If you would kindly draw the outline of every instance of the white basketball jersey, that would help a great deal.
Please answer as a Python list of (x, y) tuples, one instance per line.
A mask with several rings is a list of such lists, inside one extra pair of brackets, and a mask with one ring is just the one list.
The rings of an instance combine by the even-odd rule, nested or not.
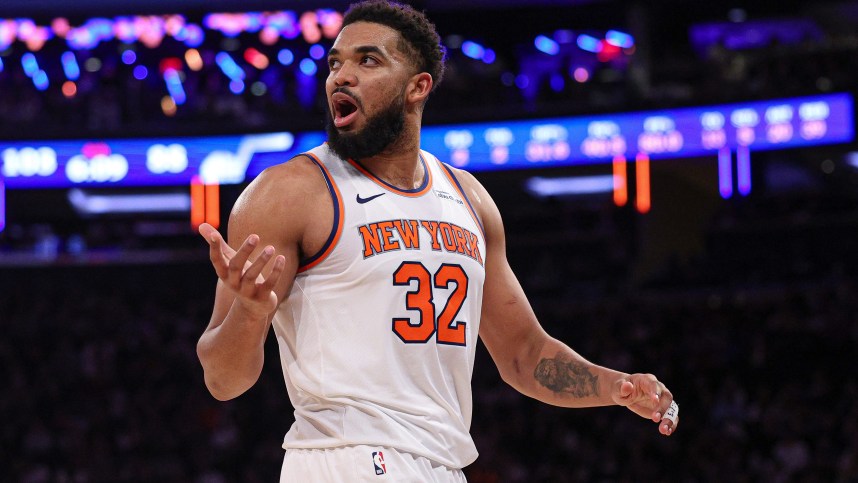
[(303, 261), (288, 297), (281, 305), (273, 319), (286, 383), (296, 420), (284, 439), (284, 448), (320, 448), (362, 444), (388, 446), (428, 458), (453, 468), (461, 468), (476, 460), (477, 452), (469, 431), (472, 407), (471, 378), (480, 320), (484, 276), (485, 242), (482, 226), (453, 172), (425, 150), (419, 155), (426, 174), (421, 188), (403, 191), (379, 179), (357, 162), (341, 160), (324, 144), (304, 154), (320, 167), (334, 201), (334, 224), (327, 244), (320, 252)]

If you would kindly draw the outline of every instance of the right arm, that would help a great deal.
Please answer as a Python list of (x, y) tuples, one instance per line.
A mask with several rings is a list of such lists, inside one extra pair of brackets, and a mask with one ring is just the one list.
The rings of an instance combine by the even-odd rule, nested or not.
[(201, 225), (200, 233), (210, 245), (210, 259), (218, 277), (214, 307), (210, 322), (197, 343), (197, 353), (204, 370), (205, 385), (217, 400), (233, 399), (246, 391), (258, 380), (264, 361), (264, 343), (277, 307), (289, 293), (298, 268), (307, 215), (313, 209), (306, 204), (314, 198), (307, 195), (319, 175), (317, 168), (295, 161), (267, 170), (254, 180), (238, 199), (230, 215), (227, 244), (216, 229), (208, 225)]

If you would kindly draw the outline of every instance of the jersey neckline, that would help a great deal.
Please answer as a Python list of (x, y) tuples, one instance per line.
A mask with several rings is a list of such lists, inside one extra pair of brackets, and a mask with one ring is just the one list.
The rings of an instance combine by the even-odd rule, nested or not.
[(393, 193), (408, 197), (418, 197), (428, 192), (432, 184), (432, 173), (421, 151), (419, 158), (424, 170), (424, 177), (423, 182), (419, 187), (408, 190), (399, 188), (381, 179), (375, 175), (367, 168), (358, 161), (351, 158), (347, 160), (350, 164), (362, 174), (383, 188)]

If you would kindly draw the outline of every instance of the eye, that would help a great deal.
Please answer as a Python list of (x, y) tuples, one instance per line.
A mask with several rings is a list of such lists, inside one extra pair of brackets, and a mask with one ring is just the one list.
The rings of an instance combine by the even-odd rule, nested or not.
[(339, 60), (335, 59), (329, 59), (328, 63), (331, 70), (334, 70), (340, 67), (341, 63)]
[(378, 60), (371, 56), (364, 56), (361, 60), (361, 64), (366, 65), (377, 65), (379, 64)]

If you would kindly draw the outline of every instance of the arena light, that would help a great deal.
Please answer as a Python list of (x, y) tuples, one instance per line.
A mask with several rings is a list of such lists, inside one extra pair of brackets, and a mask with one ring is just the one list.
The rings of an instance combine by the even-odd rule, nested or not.
[(269, 58), (254, 47), (250, 47), (245, 50), (243, 56), (245, 61), (259, 70), (263, 70), (269, 66)]
[(642, 214), (648, 213), (651, 208), (651, 190), (650, 167), (650, 158), (648, 154), (644, 153), (639, 153), (636, 157), (635, 161), (636, 175), (636, 194), (635, 207), (638, 212)]
[(613, 159), (612, 163), (614, 184), (613, 189), (613, 198), (616, 206), (621, 207), (625, 206), (628, 201), (628, 181), (627, 160), (625, 156), (621, 155), (617, 155)]
[(133, 71), (133, 75), (135, 79), (139, 80), (143, 80), (147, 78), (148, 74), (148, 70), (145, 66), (141, 65), (137, 65), (134, 69)]
[(309, 77), (315, 75), (317, 71), (317, 67), (315, 63), (312, 59), (306, 58), (301, 60), (299, 64), (299, 69), (304, 75)]
[(229, 84), (229, 88), (231, 92), (237, 95), (243, 93), (245, 89), (245, 83), (240, 79), (232, 79)]
[(725, 146), (720, 149), (718, 153), (719, 192), (722, 198), (727, 199), (733, 195), (732, 170), (732, 156), (729, 148)]
[(194, 71), (200, 71), (204, 66), (203, 60), (198, 50), (193, 48), (186, 50), (184, 57), (187, 64), (190, 69)]
[(750, 150), (747, 146), (739, 146), (737, 149), (737, 185), (739, 193), (743, 196), (748, 196), (751, 191), (751, 173)]
[(127, 65), (131, 65), (135, 63), (137, 59), (136, 53), (131, 49), (126, 49), (121, 55), (121, 59), (123, 63)]
[(166, 70), (163, 76), (168, 90), (176, 105), (183, 105), (186, 101), (186, 96), (179, 73), (175, 70), (170, 68)]
[(325, 49), (321, 44), (315, 44), (310, 47), (309, 51), (310, 57), (316, 60), (322, 59), (325, 55)]
[(477, 60), (481, 60), (485, 53), (485, 48), (481, 45), (475, 42), (471, 41), (464, 41), (461, 46), (462, 53), (470, 58)]
[(278, 60), (282, 65), (287, 66), (291, 65), (294, 61), (295, 57), (291, 50), (287, 48), (284, 48), (279, 51), (277, 56)]
[(549, 38), (544, 35), (540, 35), (535, 38), (534, 43), (536, 49), (540, 51), (549, 55), (557, 55), (560, 51), (559, 44), (555, 41)]
[(606, 42), (617, 47), (622, 48), (630, 48), (635, 45), (634, 38), (630, 35), (626, 33), (614, 30), (609, 30), (606, 34)]
[(46, 72), (44, 70), (40, 70), (33, 75), (33, 82), (37, 90), (44, 91), (49, 87), (49, 79)]
[(66, 76), (69, 80), (74, 81), (78, 79), (80, 75), (80, 68), (77, 61), (74, 53), (70, 51), (66, 51), (61, 55), (61, 59), (64, 72)]
[(577, 45), (583, 50), (594, 53), (599, 53), (602, 44), (600, 40), (594, 37), (584, 34), (580, 34), (577, 39)]
[(565, 177), (550, 178), (540, 177), (533, 177), (527, 180), (525, 184), (526, 190), (533, 195), (540, 198), (555, 196), (584, 195), (590, 194), (609, 193), (614, 191), (615, 180), (613, 175), (595, 175), (593, 176)]
[(77, 188), (69, 190), (67, 197), (73, 208), (79, 213), (83, 215), (150, 213), (180, 213), (187, 212), (191, 205), (189, 196), (183, 193), (143, 194), (92, 195), (83, 190)]
[(2, 176), (0, 176), (0, 233), (4, 230), (6, 225), (5, 188), (5, 184), (4, 180)]
[(243, 80), (245, 77), (245, 72), (241, 69), (230, 55), (225, 52), (219, 52), (215, 58), (216, 62), (221, 69), (223, 73), (234, 81), (237, 80)]
[(26, 75), (31, 78), (40, 70), (39, 67), (38, 62), (34, 54), (27, 52), (22, 55), (21, 60), (22, 67)]

